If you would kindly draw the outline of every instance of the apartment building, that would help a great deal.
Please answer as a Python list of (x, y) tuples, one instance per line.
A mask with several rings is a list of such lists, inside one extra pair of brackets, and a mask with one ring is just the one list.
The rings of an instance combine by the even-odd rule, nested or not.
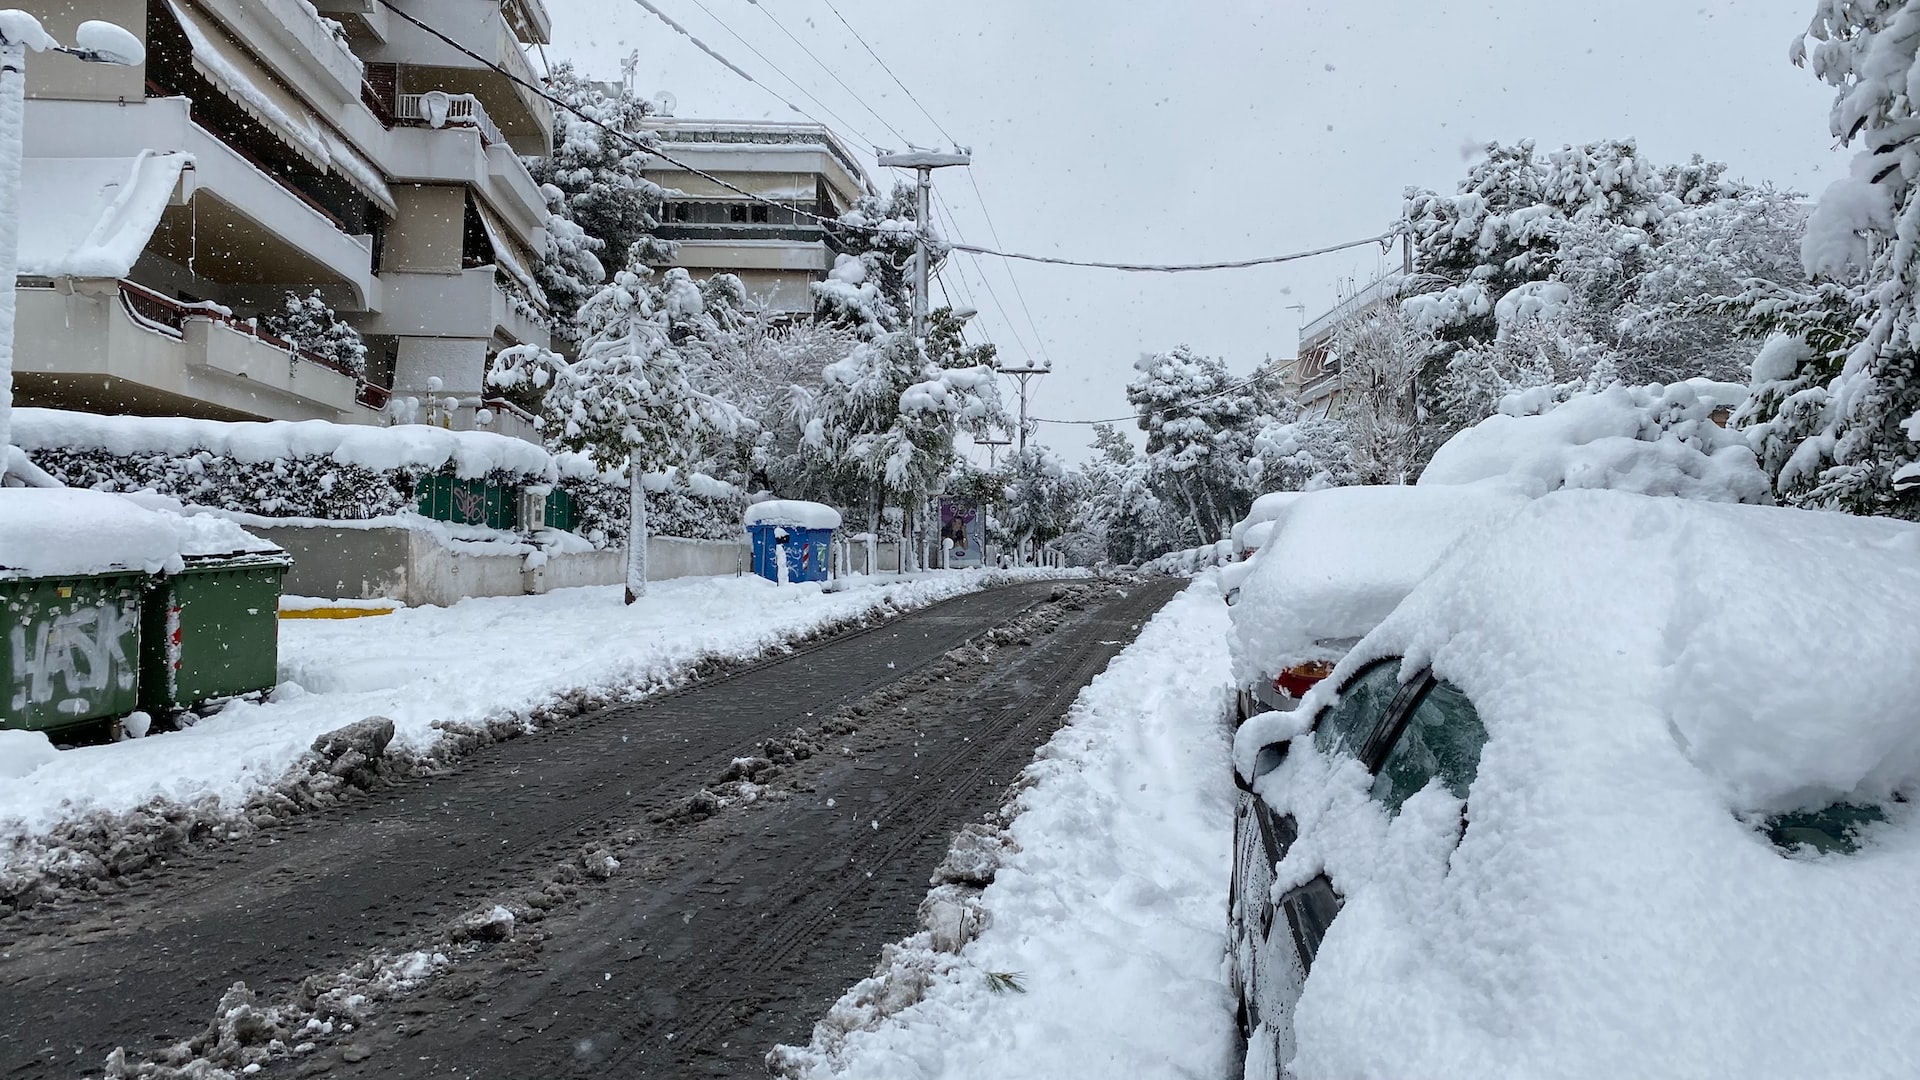
[[(740, 276), (751, 301), (775, 316), (808, 315), (815, 309), (810, 284), (824, 279), (840, 249), (830, 230), (809, 214), (835, 219), (873, 189), (871, 180), (846, 146), (824, 125), (693, 120), (654, 116), (645, 125), (673, 158), (725, 182), (721, 184), (655, 157), (645, 175), (669, 191), (657, 236), (678, 243), (674, 266), (684, 267), (697, 278), (725, 272)], [(772, 207), (742, 192), (785, 205)]]
[[(36, 0), (24, 5), (63, 40), (85, 19), (110, 19), (143, 37), (148, 55), (140, 68), (85, 64), (58, 54), (36, 54), (29, 64), (15, 389), (18, 403), (97, 411), (233, 419), (308, 419), (383, 424), (391, 396), (428, 398), (437, 420), (531, 437), (530, 417), (484, 399), (488, 357), (508, 344), (549, 342), (544, 306), (528, 271), (542, 242), (545, 207), (519, 155), (547, 153), (554, 125), (547, 103), (496, 71), (398, 16), (378, 0)], [(546, 41), (550, 24), (539, 0), (394, 0), (397, 7), (504, 70), (536, 80), (523, 50)], [(256, 329), (256, 319), (313, 290), (364, 334), (370, 351), (365, 371), (358, 374)]]
[(1396, 275), (1382, 277), (1361, 288), (1354, 288), (1349, 281), (1343, 297), (1326, 312), (1303, 325), (1300, 332), (1298, 349), (1290, 371), (1282, 377), (1284, 389), (1303, 407), (1303, 415), (1326, 417), (1338, 412), (1341, 381), (1339, 358), (1331, 352), (1336, 334), (1342, 322), (1395, 300), (1400, 296), (1401, 278)]

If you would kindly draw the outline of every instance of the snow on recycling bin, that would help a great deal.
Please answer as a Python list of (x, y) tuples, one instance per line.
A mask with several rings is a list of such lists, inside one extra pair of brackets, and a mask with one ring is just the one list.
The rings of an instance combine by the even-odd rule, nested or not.
[(221, 518), (184, 514), (177, 502), (160, 497), (53, 488), (0, 488), (0, 603), (8, 615), (0, 643), (0, 728), (44, 732), (64, 738), (104, 733), (116, 722), (138, 713), (167, 716), (209, 700), (272, 689), (276, 679), (278, 594), (289, 561), (281, 550)]
[(831, 507), (813, 502), (793, 500), (771, 500), (752, 505), (745, 511), (744, 522), (752, 541), (752, 566), (754, 574), (778, 583), (826, 581), (830, 576), (831, 533), (842, 525), (839, 513)]

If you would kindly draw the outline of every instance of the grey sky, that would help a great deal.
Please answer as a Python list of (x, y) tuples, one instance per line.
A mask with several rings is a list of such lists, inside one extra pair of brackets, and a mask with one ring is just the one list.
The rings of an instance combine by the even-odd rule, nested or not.
[[(1816, 194), (1845, 170), (1825, 127), (1830, 91), (1786, 60), (1787, 45), (1812, 17), (1813, 0), (1615, 0), (1609, 3), (1429, 0), (1141, 4), (1116, 0), (975, 0), (966, 4), (832, 0), (954, 137), (975, 149), (974, 175), (1006, 249), (1081, 258), (1165, 262), (1238, 258), (1308, 249), (1379, 233), (1394, 217), (1407, 184), (1450, 190), (1463, 171), (1465, 147), (1488, 140), (1536, 139), (1541, 145), (1632, 135), (1655, 161), (1679, 160), (1695, 151), (1730, 164), (1735, 175)], [(1261, 270), (1166, 276), (1013, 264), (1032, 324), (1001, 260), (955, 258), (946, 273), (955, 291), (973, 296), (982, 329), (1011, 361), (1047, 353), (1057, 373), (1036, 381), (1035, 415), (1075, 420), (1126, 415), (1123, 388), (1138, 354), (1185, 342), (1247, 372), (1265, 355), (1291, 355), (1303, 304), (1309, 317), (1383, 265), (1377, 251), (1364, 250)], [(675, 93), (681, 117), (796, 118), (768, 87), (835, 125), (858, 150), (897, 140), (766, 17), (769, 10), (892, 126), (921, 146), (943, 143), (937, 131), (819, 0), (673, 0), (652, 1), (765, 85), (744, 82), (629, 0), (548, 0), (556, 27), (552, 58), (569, 57), (595, 77), (617, 78), (620, 56), (639, 50), (639, 87)], [(992, 244), (973, 185), (951, 169), (938, 182), (966, 241)], [(1043, 426), (1040, 438), (1072, 460), (1083, 458), (1088, 428)], [(800, 82), (803, 94), (773, 71), (769, 61)]]

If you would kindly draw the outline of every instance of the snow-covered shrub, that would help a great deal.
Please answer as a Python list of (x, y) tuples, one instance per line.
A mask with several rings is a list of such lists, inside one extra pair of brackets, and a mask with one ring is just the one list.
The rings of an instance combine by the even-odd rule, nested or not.
[(265, 314), (260, 320), (262, 328), (300, 349), (318, 355), (360, 377), (365, 371), (367, 348), (358, 331), (339, 317), (323, 300), (317, 289), (306, 295), (291, 291), (287, 293), (282, 311)]
[(1745, 399), (1744, 387), (1697, 379), (1679, 383), (1636, 387), (1618, 385), (1560, 400), (1551, 386), (1511, 396), (1501, 403), (1502, 412), (1456, 435), (1437, 451), (1419, 480), (1420, 486), (1465, 484), (1501, 476), (1537, 496), (1563, 488), (1610, 489), (1714, 501), (1764, 504), (1772, 502), (1768, 480), (1743, 436), (1720, 425)]
[[(651, 476), (647, 480), (649, 529), (653, 535), (685, 539), (736, 540), (743, 534), (742, 515), (747, 504), (745, 498), (736, 491), (729, 494), (696, 492), (678, 482), (677, 477)], [(574, 498), (580, 516), (575, 531), (600, 548), (624, 546), (629, 531), (630, 489), (622, 474), (583, 480), (568, 479), (563, 485)]]
[(398, 513), (413, 508), (416, 473), (406, 470), (375, 471), (358, 465), (341, 463), (328, 456), (290, 457), (261, 462), (245, 461), (203, 450), (181, 454), (153, 451), (119, 454), (97, 447), (38, 449), (31, 454), (33, 462), (67, 486), (119, 492), (150, 489), (189, 504), (266, 516), (358, 520)]

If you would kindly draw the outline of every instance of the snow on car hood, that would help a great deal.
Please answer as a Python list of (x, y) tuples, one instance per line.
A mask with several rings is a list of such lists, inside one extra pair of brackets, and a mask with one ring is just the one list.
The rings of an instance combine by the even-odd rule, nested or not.
[(1913, 663), (1913, 618), (1920, 609), (1920, 526), (1830, 514), (1593, 492), (1562, 492), (1461, 543), (1301, 706), (1304, 716), (1371, 657), (1407, 655), (1407, 671), (1424, 661), (1473, 700), (1489, 733), (1458, 848), (1459, 801), (1432, 785), (1392, 819), (1366, 795), (1369, 779), (1352, 759), (1322, 757), (1305, 738), (1259, 788), (1277, 808), (1298, 818), (1302, 839), (1281, 863), (1281, 889), (1324, 869), (1346, 897), (1295, 1014), (1298, 1077), (1697, 1077), (1909, 1076), (1920, 1055), (1920, 1020), (1910, 993), (1920, 942), (1905, 925), (1920, 883), (1920, 815), (1892, 803), (1857, 855), (1782, 855), (1753, 826), (1758, 813), (1821, 806), (1843, 798), (1877, 802), (1920, 781), (1920, 666)]
[(1478, 526), (1507, 517), (1524, 504), (1526, 498), (1510, 487), (1496, 483), (1443, 487), (1380, 486), (1331, 489), (1304, 494), (1292, 501), (1246, 577), (1233, 612), (1235, 672), (1242, 682), (1271, 673), (1281, 662), (1312, 648), (1317, 639), (1361, 637), (1383, 619), (1458, 538)]

